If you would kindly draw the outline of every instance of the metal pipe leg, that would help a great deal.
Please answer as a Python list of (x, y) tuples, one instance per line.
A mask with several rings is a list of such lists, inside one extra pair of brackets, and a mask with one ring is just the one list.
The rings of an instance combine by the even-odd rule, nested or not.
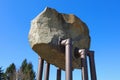
[(64, 45), (65, 45), (65, 64), (66, 76), (66, 80), (72, 80), (72, 40), (70, 39), (65, 39), (67, 40), (62, 40), (61, 44)]
[(59, 68), (57, 68), (57, 79), (55, 80), (61, 80), (61, 69)]
[(39, 57), (38, 60), (38, 71), (37, 80), (42, 80), (43, 68), (44, 64), (44, 60), (43, 59)]
[(82, 72), (82, 80), (88, 80), (88, 75), (87, 62), (87, 57), (85, 49), (80, 49), (79, 51), (81, 59)]
[(95, 65), (94, 56), (94, 51), (89, 51), (88, 55), (89, 57), (90, 69), (91, 76), (91, 80), (97, 80), (96, 73)]
[(45, 73), (44, 77), (45, 75), (44, 80), (49, 80), (49, 76), (50, 64), (46, 62), (46, 68)]

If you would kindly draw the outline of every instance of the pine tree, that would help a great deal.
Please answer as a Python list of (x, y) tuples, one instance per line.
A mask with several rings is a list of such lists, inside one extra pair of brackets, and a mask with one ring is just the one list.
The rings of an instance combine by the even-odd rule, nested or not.
[(22, 63), (22, 64), (19, 71), (18, 72), (19, 78), (22, 80), (34, 80), (35, 78), (35, 72), (34, 72), (32, 63), (27, 63), (27, 62), (26, 58)]
[(16, 80), (16, 68), (14, 63), (11, 63), (13, 64), (9, 64), (11, 65), (7, 68), (5, 74), (6, 72), (7, 78), (7, 79), (12, 80)]
[(0, 80), (4, 80), (5, 79), (5, 75), (2, 69), (2, 67), (0, 67)]
[(33, 71), (33, 67), (32, 63), (28, 63), (27, 68), (28, 72), (28, 76), (29, 80), (34, 80), (35, 78), (35, 72)]

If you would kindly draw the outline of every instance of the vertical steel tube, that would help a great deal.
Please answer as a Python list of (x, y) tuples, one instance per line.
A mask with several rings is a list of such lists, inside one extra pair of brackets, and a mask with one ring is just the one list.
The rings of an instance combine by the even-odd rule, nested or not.
[(49, 80), (49, 77), (50, 65), (49, 63), (46, 63), (46, 68), (45, 73), (44, 77), (45, 75), (44, 80)]
[(61, 80), (61, 69), (59, 68), (57, 68), (57, 79), (55, 80)]
[(82, 72), (82, 80), (88, 80), (88, 75), (87, 62), (87, 57), (85, 49), (81, 49), (80, 51), (79, 49), (79, 52), (81, 56), (81, 60)]
[(90, 70), (91, 76), (91, 80), (97, 80), (96, 73), (95, 65), (94, 56), (94, 51), (90, 51), (88, 54), (89, 58)]
[(43, 68), (44, 64), (44, 60), (43, 59), (39, 57), (38, 60), (38, 69), (37, 80), (42, 80)]
[(65, 45), (65, 50), (66, 48), (65, 53), (66, 60), (65, 58), (65, 64), (66, 76), (66, 80), (72, 80), (72, 43), (71, 39), (67, 39)]

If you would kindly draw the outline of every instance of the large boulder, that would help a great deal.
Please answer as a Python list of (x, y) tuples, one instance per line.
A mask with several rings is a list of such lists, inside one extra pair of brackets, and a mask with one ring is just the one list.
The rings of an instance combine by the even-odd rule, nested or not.
[(50, 63), (56, 66), (62, 68), (60, 69), (65, 69), (65, 55), (64, 51), (60, 50), (58, 44), (58, 39), (61, 38), (63, 39), (72, 38), (73, 42), (72, 55), (72, 68), (80, 68), (81, 66), (80, 58), (76, 58), (74, 55), (74, 51), (75, 47), (80, 48), (89, 49), (90, 43), (90, 39), (89, 32), (88, 28), (84, 22), (79, 19), (79, 18), (72, 14), (66, 14), (57, 12), (55, 9), (50, 8), (46, 7), (44, 11), (40, 13), (37, 17), (32, 20), (31, 25), (30, 31), (29, 34), (29, 41), (32, 48), (38, 55), (49, 63)]

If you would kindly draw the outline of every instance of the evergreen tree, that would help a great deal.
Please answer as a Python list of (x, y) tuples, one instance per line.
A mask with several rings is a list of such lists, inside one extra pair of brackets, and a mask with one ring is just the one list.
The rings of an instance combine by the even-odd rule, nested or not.
[(26, 59), (24, 60), (23, 61), (21, 65), (20, 69), (16, 70), (16, 67), (14, 63), (10, 64), (10, 66), (6, 68), (5, 74), (3, 71), (1, 66), (0, 69), (0, 80), (35, 80), (35, 72), (34, 72), (32, 63), (28, 63)]
[(34, 80), (35, 78), (35, 72), (33, 71), (33, 67), (32, 63), (28, 63), (27, 67), (28, 75), (29, 80)]
[(5, 75), (2, 69), (2, 67), (0, 67), (0, 80), (4, 80), (5, 79)]
[(25, 61), (24, 59), (20, 68), (24, 74), (27, 73), (27, 69), (26, 71), (27, 67), (27, 60), (25, 58)]
[(16, 80), (16, 68), (14, 63), (11, 63), (13, 64), (9, 64), (11, 65), (7, 68), (5, 74), (6, 72), (7, 78), (9, 80)]
[(18, 70), (19, 78), (22, 80), (34, 80), (35, 78), (35, 72), (34, 72), (32, 63), (27, 63), (27, 62), (26, 58), (22, 63), (22, 64), (19, 71)]

